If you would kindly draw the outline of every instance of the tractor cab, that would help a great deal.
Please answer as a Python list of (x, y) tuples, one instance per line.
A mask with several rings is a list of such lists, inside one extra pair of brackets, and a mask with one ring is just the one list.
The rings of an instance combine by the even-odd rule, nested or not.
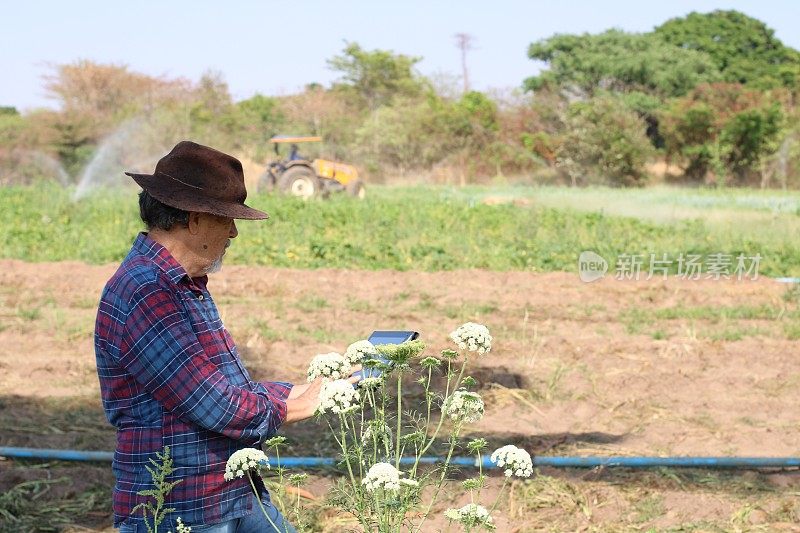
[(304, 199), (308, 199), (319, 196), (326, 197), (333, 192), (345, 192), (357, 198), (364, 198), (366, 191), (355, 167), (347, 164), (318, 158), (312, 159), (303, 156), (301, 146), (305, 143), (318, 143), (322, 141), (322, 137), (274, 136), (268, 141), (274, 145), (275, 158), (268, 165), (266, 170), (259, 179), (258, 191), (278, 190)]

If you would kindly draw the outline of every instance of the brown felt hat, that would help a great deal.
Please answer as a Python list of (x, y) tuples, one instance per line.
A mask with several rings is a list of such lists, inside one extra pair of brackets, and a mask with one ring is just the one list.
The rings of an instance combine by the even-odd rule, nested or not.
[(152, 175), (127, 172), (143, 189), (156, 199), (165, 204), (186, 211), (208, 213), (238, 219), (267, 219), (268, 214), (244, 205), (247, 194), (241, 162), (235, 158), (219, 151), (190, 141), (181, 141), (165, 156), (159, 160)]

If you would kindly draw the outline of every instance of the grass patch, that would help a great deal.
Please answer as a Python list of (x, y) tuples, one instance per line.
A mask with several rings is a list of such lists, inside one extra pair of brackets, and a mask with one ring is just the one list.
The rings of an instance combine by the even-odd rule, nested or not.
[(54, 500), (43, 497), (55, 487), (71, 484), (68, 477), (53, 479), (39, 479), (22, 482), (0, 493), (0, 523), (3, 527), (2, 531), (29, 532), (58, 531), (75, 523), (76, 518), (85, 517), (88, 513), (106, 511), (111, 507), (110, 495), (111, 491), (104, 486)]
[(361, 300), (356, 298), (349, 297), (345, 305), (346, 308), (351, 311), (365, 313), (370, 313), (374, 312), (375, 308), (373, 303), (365, 300)]
[(41, 309), (38, 307), (33, 307), (27, 308), (21, 307), (17, 309), (17, 316), (25, 321), (34, 321), (40, 319), (42, 315)]
[(582, 491), (573, 483), (567, 480), (543, 475), (538, 475), (531, 479), (515, 483), (512, 487), (514, 502), (519, 502), (517, 507), (510, 509), (510, 515), (521, 519), (533, 511), (542, 510), (552, 511), (554, 517), (579, 513), (583, 514), (587, 518), (591, 516), (591, 510), (588, 502)]
[(261, 319), (252, 320), (251, 325), (261, 337), (265, 340), (270, 341), (274, 341), (281, 340), (282, 336), (279, 331), (274, 329), (265, 321)]
[(713, 307), (709, 306), (687, 307), (682, 306), (669, 308), (656, 309), (651, 312), (652, 318), (656, 319), (673, 320), (677, 319), (706, 320), (713, 322), (736, 319), (761, 320), (776, 320), (784, 314), (784, 309), (768, 305), (750, 306), (726, 306)]
[(443, 311), (446, 317), (450, 319), (466, 319), (479, 320), (498, 311), (499, 309), (498, 305), (491, 303), (484, 303), (462, 302), (458, 305), (450, 305), (444, 306)]
[(794, 321), (796, 322), (792, 322), (784, 324), (783, 329), (785, 337), (789, 340), (800, 340), (800, 322)]
[(632, 504), (634, 515), (632, 522), (636, 523), (642, 523), (649, 522), (663, 515), (665, 511), (663, 497), (656, 494), (651, 494), (636, 500)]
[(749, 326), (732, 326), (730, 325), (720, 329), (711, 331), (701, 335), (713, 341), (718, 341), (729, 342), (742, 340), (746, 337), (767, 336), (769, 332), (761, 328)]
[(295, 307), (300, 310), (307, 312), (315, 311), (326, 308), (330, 306), (329, 302), (323, 298), (311, 295), (305, 295), (296, 302)]

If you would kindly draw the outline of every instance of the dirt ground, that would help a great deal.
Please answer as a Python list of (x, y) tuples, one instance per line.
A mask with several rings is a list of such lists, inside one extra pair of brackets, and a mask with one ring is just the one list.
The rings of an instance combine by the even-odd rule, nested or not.
[[(448, 346), (447, 333), (468, 319), (486, 324), (496, 339), (493, 349), (473, 370), (487, 405), (486, 417), (471, 430), (496, 445), (515, 443), (538, 455), (675, 455), (800, 456), (800, 364), (798, 360), (798, 294), (773, 281), (689, 281), (677, 279), (625, 282), (608, 279), (585, 285), (574, 274), (467, 271), (431, 273), (416, 272), (319, 270), (315, 271), (227, 266), (208, 283), (223, 317), (255, 378), (302, 381), (309, 358), (318, 353), (341, 350), (376, 329), (413, 329), (421, 332), (431, 355)], [(114, 436), (101, 411), (92, 342), (95, 307), (101, 288), (116, 266), (89, 266), (79, 263), (34, 264), (0, 260), (0, 445), (112, 450)], [(662, 469), (645, 472), (612, 469), (559, 471), (546, 469), (536, 479), (514, 483), (497, 510), (499, 531), (800, 531), (800, 475), (795, 471), (686, 471)], [(68, 495), (85, 494), (112, 483), (109, 467), (0, 461), (0, 489), (6, 491), (26, 480), (68, 478)], [(287, 427), (291, 454), (328, 454), (332, 449), (314, 422)], [(75, 516), (80, 531), (100, 531), (108, 519), (107, 501), (101, 496)], [(311, 491), (323, 495), (330, 474), (317, 474)], [(445, 526), (437, 519), (429, 526), (433, 532)], [(441, 507), (462, 502), (455, 496)], [(502, 480), (493, 476), (492, 492)]]

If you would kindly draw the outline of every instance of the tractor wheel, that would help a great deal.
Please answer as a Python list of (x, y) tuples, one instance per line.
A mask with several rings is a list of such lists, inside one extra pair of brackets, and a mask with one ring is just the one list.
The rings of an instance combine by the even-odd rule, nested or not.
[(366, 194), (366, 189), (363, 183), (360, 179), (355, 179), (347, 184), (346, 189), (348, 194), (353, 197), (360, 199), (364, 199)]
[(320, 193), (320, 183), (318, 178), (310, 168), (303, 166), (294, 166), (285, 171), (279, 178), (278, 185), (281, 191), (303, 199), (310, 199), (316, 196)]
[(262, 193), (268, 192), (273, 190), (275, 186), (275, 179), (268, 169), (259, 178), (257, 184), (257, 192)]

